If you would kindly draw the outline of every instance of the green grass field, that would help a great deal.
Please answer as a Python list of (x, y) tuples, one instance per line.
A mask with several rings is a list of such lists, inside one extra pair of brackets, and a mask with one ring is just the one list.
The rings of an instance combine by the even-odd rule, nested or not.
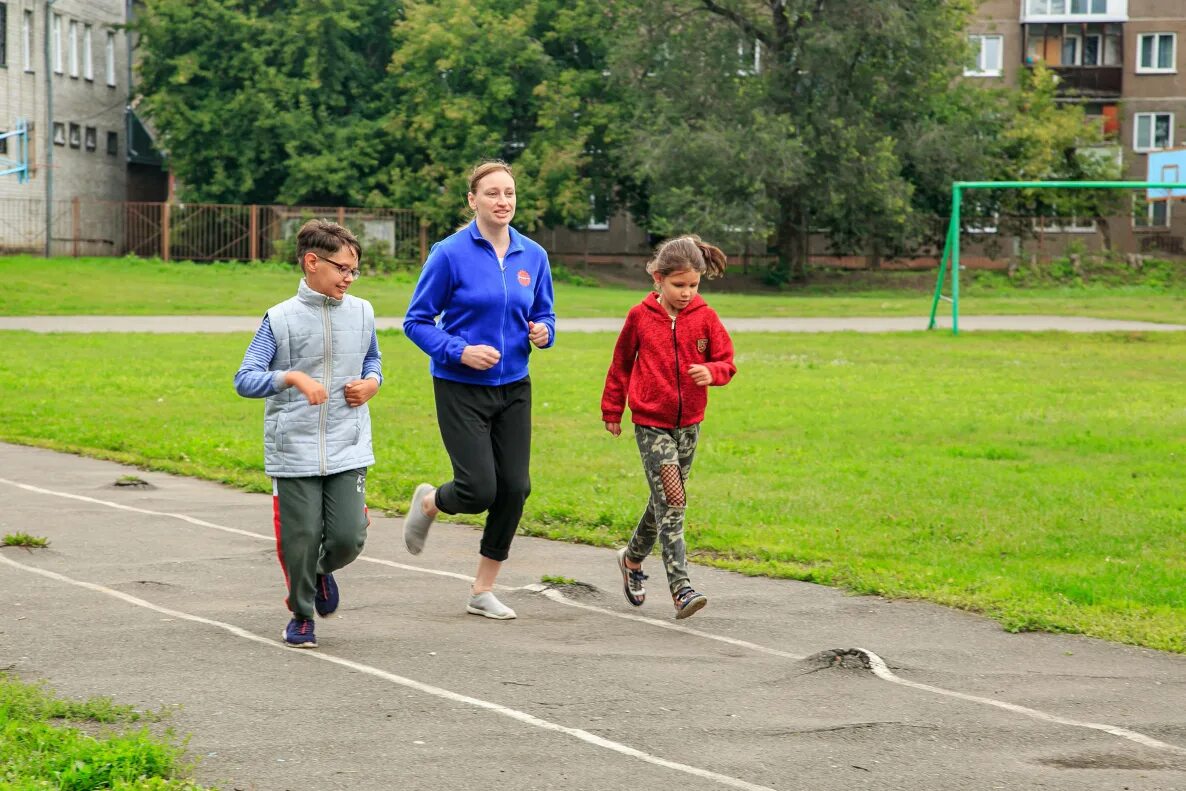
[[(45, 259), (28, 256), (0, 257), (0, 277), (8, 286), (0, 296), (0, 315), (258, 315), (296, 289), (297, 278), (294, 267), (273, 263), (173, 263), (134, 259)], [(1006, 314), (1040, 314), (1173, 322), (1186, 321), (1186, 279), (1152, 272), (1141, 282), (1125, 285), (1103, 282), (1084, 285), (1043, 283), (1024, 289), (1009, 287), (1003, 276), (984, 273), (966, 274), (960, 307), (965, 315)], [(713, 282), (704, 282), (704, 293), (715, 309), (725, 317), (928, 316), (933, 280), (919, 288), (919, 275), (908, 275), (911, 289), (893, 288), (893, 275), (877, 288), (852, 289), (841, 285), (815, 286), (784, 293), (740, 294), (715, 291)], [(645, 274), (640, 271), (637, 288), (593, 288), (565, 282), (556, 283), (557, 311), (566, 317), (621, 317), (649, 288)], [(372, 302), (379, 316), (399, 316), (405, 312), (416, 275), (403, 272), (360, 279), (351, 292)]]
[[(713, 391), (699, 456), (689, 484), (689, 546), (697, 560), (744, 572), (814, 581), (859, 592), (926, 599), (988, 614), (1010, 629), (1067, 631), (1186, 653), (1186, 419), (1186, 334), (912, 334), (878, 335), (739, 334), (735, 339), (739, 374), (731, 386)], [(237, 398), (230, 384), (249, 335), (55, 335), (1, 332), (0, 439), (62, 449), (267, 491), (262, 469), (262, 403)], [(535, 426), (533, 489), (523, 527), (530, 533), (612, 547), (626, 539), (646, 499), (633, 439), (610, 437), (601, 427), (598, 402), (614, 336), (570, 334), (534, 358)], [(426, 358), (398, 333), (381, 334), (387, 384), (373, 402), (378, 463), (368, 480), (371, 506), (402, 512), (416, 482), (444, 480), (449, 467), (435, 426)]]

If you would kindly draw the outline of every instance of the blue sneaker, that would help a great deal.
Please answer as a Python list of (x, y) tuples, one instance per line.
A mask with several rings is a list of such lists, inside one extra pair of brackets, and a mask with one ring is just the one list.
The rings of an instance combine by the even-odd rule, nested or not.
[(332, 574), (317, 574), (316, 579), (316, 587), (314, 604), (317, 614), (324, 618), (333, 614), (338, 608), (340, 599), (338, 587)]
[(318, 648), (314, 632), (314, 623), (312, 619), (305, 619), (294, 617), (289, 622), (283, 633), (283, 640), (286, 645), (298, 648)]

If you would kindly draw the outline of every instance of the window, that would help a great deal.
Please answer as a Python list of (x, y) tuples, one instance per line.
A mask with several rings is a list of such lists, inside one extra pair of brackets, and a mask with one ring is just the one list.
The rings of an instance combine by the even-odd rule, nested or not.
[(22, 29), (22, 49), (24, 70), (27, 72), (34, 72), (33, 33), (34, 18), (33, 11), (26, 10), (23, 12)]
[(0, 2), (0, 66), (7, 66), (7, 3)]
[(1097, 227), (1094, 219), (1073, 216), (1056, 218), (1052, 217), (1039, 218), (1035, 223), (1035, 228), (1048, 233), (1090, 233), (1096, 231)]
[(608, 201), (603, 198), (599, 199), (597, 195), (590, 195), (590, 201), (591, 213), (589, 222), (586, 226), (586, 230), (597, 230), (602, 231), (609, 230), (609, 224)]
[(83, 70), (83, 75), (86, 80), (94, 82), (94, 70), (92, 44), (92, 25), (86, 24), (83, 29), (82, 48)]
[(965, 76), (971, 76), (988, 77), (1001, 76), (1003, 68), (1003, 36), (974, 35), (969, 37), (974, 53), (974, 65), (964, 71)]
[(110, 87), (116, 87), (115, 42), (115, 33), (112, 31), (107, 31), (106, 36), (105, 61), (106, 83)]
[(1102, 37), (1097, 34), (1084, 36), (1074, 35), (1068, 35), (1063, 38), (1061, 65), (1068, 66), (1101, 66), (1101, 49)]
[(81, 128), (79, 124), (75, 123), (69, 123), (69, 144), (71, 148), (80, 148), (81, 144)]
[(51, 56), (53, 64), (53, 69), (55, 73), (59, 74), (63, 73), (62, 40), (62, 19), (60, 14), (54, 14), (52, 18), (51, 43)]
[(84, 135), (84, 146), (87, 151), (94, 152), (97, 147), (97, 128), (89, 126), (85, 128)]
[(742, 39), (738, 45), (738, 56), (739, 66), (737, 72), (739, 76), (743, 76), (760, 73), (761, 67), (761, 42), (757, 39)]
[(1170, 226), (1171, 208), (1171, 201), (1166, 200), (1150, 201), (1142, 195), (1133, 195), (1133, 228), (1166, 228)]
[(1156, 33), (1140, 35), (1138, 41), (1138, 59), (1136, 73), (1176, 73), (1176, 33)]
[(1108, 13), (1107, 0), (1026, 0), (1027, 15), (1045, 16), (1073, 14), (1078, 15), (1102, 15)]
[(78, 23), (74, 20), (70, 20), (68, 24), (68, 53), (69, 75), (73, 78), (79, 77), (79, 38)]
[(53, 127), (53, 141), (55, 145), (64, 146), (66, 142), (65, 124), (61, 122), (54, 122)]
[(7, 155), (8, 151), (8, 139), (4, 136), (8, 130), (0, 128), (0, 155)]
[(110, 130), (107, 134), (107, 139), (106, 150), (108, 155), (116, 156), (118, 153), (118, 133)]
[(1173, 144), (1173, 113), (1139, 113), (1134, 116), (1134, 142), (1133, 147), (1135, 151), (1149, 151), (1170, 148)]

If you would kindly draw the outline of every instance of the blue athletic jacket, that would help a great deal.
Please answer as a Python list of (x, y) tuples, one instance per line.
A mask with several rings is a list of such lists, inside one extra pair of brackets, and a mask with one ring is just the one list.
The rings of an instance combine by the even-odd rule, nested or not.
[[(552, 281), (547, 256), (542, 247), (510, 227), (510, 244), (501, 267), (491, 244), (480, 235), (475, 221), (432, 246), (403, 321), (404, 334), (429, 356), (432, 376), (468, 384), (499, 385), (518, 381), (528, 375), (528, 360), (532, 346), (528, 338), (528, 321), (547, 325), (549, 332), (548, 347), (555, 342), (555, 324)], [(466, 345), (488, 345), (500, 351), (501, 361), (488, 370), (478, 371), (459, 362)]]

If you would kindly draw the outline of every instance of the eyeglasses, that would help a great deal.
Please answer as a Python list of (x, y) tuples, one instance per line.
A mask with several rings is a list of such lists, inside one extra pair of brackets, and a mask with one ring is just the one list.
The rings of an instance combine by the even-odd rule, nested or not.
[(318, 258), (331, 264), (337, 268), (342, 277), (350, 277), (357, 280), (361, 275), (360, 269), (351, 267), (337, 262), (319, 255), (313, 254)]

